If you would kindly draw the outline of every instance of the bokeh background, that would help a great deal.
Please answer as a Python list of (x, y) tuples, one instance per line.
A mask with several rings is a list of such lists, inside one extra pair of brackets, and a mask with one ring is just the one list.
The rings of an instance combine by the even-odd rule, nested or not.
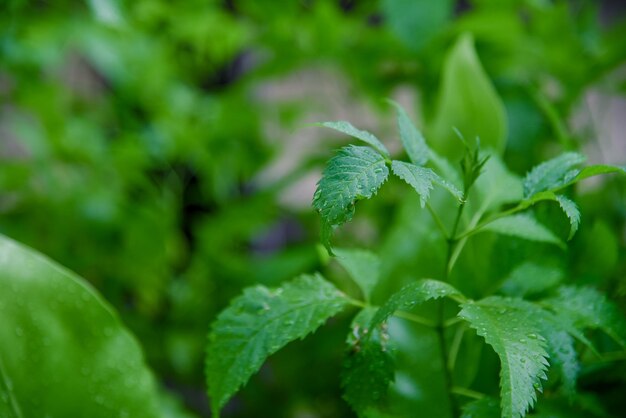
[[(151, 366), (179, 416), (209, 416), (203, 373), (204, 351), (209, 323), (244, 286), (260, 283), (271, 286), (302, 273), (322, 269), (339, 281), (344, 273), (328, 262), (318, 244), (318, 219), (309, 205), (324, 162), (348, 138), (306, 125), (311, 122), (344, 119), (375, 133), (393, 148), (395, 116), (384, 98), (392, 98), (405, 106), (418, 125), (427, 128), (433, 119), (446, 53), (460, 35), (470, 33), (483, 67), (505, 106), (508, 128), (505, 162), (521, 176), (533, 165), (564, 150), (583, 150), (595, 164), (626, 162), (626, 5), (623, 1), (495, 0), (224, 0), (132, 0), (3, 0), (0, 9), (0, 232), (37, 249), (86, 278), (118, 309), (123, 321), (139, 339)], [(352, 415), (340, 396), (338, 376), (347, 317), (335, 321), (303, 343), (294, 343), (270, 361), (224, 412), (227, 417), (344, 417)], [(598, 283), (623, 305), (626, 300), (626, 194), (623, 180), (610, 179), (585, 185), (580, 202), (585, 226), (573, 243), (569, 266), (581, 283)], [(357, 219), (336, 238), (341, 244), (373, 248), (387, 256), (383, 269), (390, 291), (412, 269), (419, 227), (410, 219), (402, 188), (393, 188), (362, 208)]]

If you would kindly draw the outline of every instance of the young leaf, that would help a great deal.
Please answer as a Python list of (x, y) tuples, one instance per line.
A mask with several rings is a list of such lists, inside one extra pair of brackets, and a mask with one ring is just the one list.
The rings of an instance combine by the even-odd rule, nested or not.
[[(117, 416), (124, 411), (131, 417), (155, 418), (159, 416), (158, 393), (152, 374), (145, 364), (141, 349), (136, 340), (123, 325), (111, 306), (86, 282), (74, 274), (43, 256), (5, 237), (0, 236), (0, 342), (0, 417), (83, 417), (106, 418)], [(8, 392), (2, 386), (11, 388)]]
[(577, 206), (573, 201), (566, 197), (562, 195), (557, 195), (556, 199), (562, 209), (568, 218), (570, 222), (570, 232), (568, 238), (569, 241), (574, 235), (578, 229), (580, 222), (580, 212)]
[(508, 235), (533, 241), (544, 242), (554, 244), (564, 248), (564, 243), (548, 229), (530, 216), (525, 214), (518, 214), (500, 218), (486, 225), (483, 229), (506, 235)]
[(536, 294), (541, 293), (555, 286), (562, 281), (564, 274), (562, 270), (556, 267), (541, 265), (531, 261), (518, 265), (508, 276), (501, 285), (501, 291), (506, 295), (523, 297)]
[(502, 417), (507, 418), (516, 418), (524, 416), (528, 410), (536, 401), (536, 391), (541, 389), (540, 379), (546, 379), (547, 361), (548, 354), (545, 349), (545, 342), (536, 336), (540, 335), (533, 317), (526, 310), (512, 309), (499, 306), (501, 298), (490, 297), (478, 302), (467, 302), (463, 304), (459, 316), (468, 322), (487, 343), (493, 347), (501, 362), (501, 395)]
[(588, 287), (563, 286), (559, 288), (556, 296), (544, 301), (547, 304), (554, 310), (557, 315), (572, 322), (576, 327), (585, 328), (600, 329), (616, 341), (623, 347), (626, 347), (626, 319), (617, 306), (612, 303), (602, 294), (596, 290)]
[(384, 157), (377, 152), (368, 147), (351, 146), (342, 148), (327, 164), (314, 196), (313, 205), (320, 214), (322, 219), (322, 237), (324, 245), (330, 250), (330, 244), (329, 240), (332, 226), (340, 225), (350, 220), (354, 213), (354, 205), (357, 200), (372, 197), (388, 177), (389, 171), (385, 163)]
[(379, 258), (373, 253), (369, 251), (357, 249), (343, 249), (335, 248), (336, 259), (350, 275), (360, 288), (366, 300), (370, 300), (371, 292), (379, 279), (380, 262)]
[(581, 181), (587, 178), (599, 175), (615, 173), (626, 174), (626, 166), (602, 165), (595, 165), (591, 166), (587, 166), (580, 170), (580, 171), (572, 181), (571, 183)]
[(436, 299), (444, 297), (449, 297), (458, 301), (464, 300), (464, 296), (456, 289), (452, 286), (444, 282), (430, 279), (424, 279), (409, 284), (391, 296), (387, 301), (376, 313), (370, 323), (369, 329), (374, 330), (383, 323), (398, 310), (406, 310), (432, 299)]
[(419, 166), (423, 166), (428, 162), (429, 154), (430, 153), (428, 147), (422, 134), (411, 121), (405, 110), (397, 103), (390, 100), (389, 102), (396, 108), (398, 128), (400, 133), (400, 138), (404, 148), (411, 162)]
[(427, 131), (431, 146), (440, 154), (452, 160), (459, 160), (463, 154), (463, 146), (454, 133), (452, 128), (456, 128), (471, 140), (478, 137), (484, 149), (493, 149), (498, 155), (504, 150), (507, 128), (507, 121), (504, 107), (488, 77), (481, 65), (475, 51), (472, 35), (465, 34), (459, 38), (446, 58), (442, 83), (439, 92), (437, 108), (432, 123)]
[(267, 357), (274, 353), (291, 341), (301, 338), (314, 331), (328, 319), (336, 314), (346, 306), (346, 297), (330, 283), (326, 281), (319, 275), (313, 276), (302, 276), (274, 290), (259, 286), (245, 289), (242, 295), (234, 299), (229, 307), (222, 312), (214, 323), (209, 338), (206, 362), (206, 374), (213, 414), (217, 418), (221, 409), (231, 396), (257, 372)]
[(523, 183), (524, 191), (524, 197), (527, 199), (542, 191), (558, 189), (573, 180), (580, 172), (576, 167), (583, 163), (586, 159), (583, 155), (572, 152), (568, 152), (544, 162), (533, 168), (526, 176)]
[(349, 403), (353, 410), (361, 416), (371, 407), (381, 400), (386, 394), (388, 387), (394, 376), (394, 367), (392, 359), (382, 344), (379, 333), (375, 330), (370, 330), (377, 334), (372, 337), (365, 339), (364, 337), (369, 334), (368, 324), (375, 312), (375, 308), (364, 308), (355, 318), (351, 326), (351, 332), (348, 338), (350, 349), (344, 361), (342, 373), (342, 386), (344, 390), (344, 399)]
[(344, 121), (338, 121), (334, 122), (323, 122), (316, 125), (333, 129), (351, 136), (368, 144), (385, 156), (389, 158), (389, 152), (382, 142), (375, 136), (369, 132), (357, 129), (350, 122)]
[(422, 208), (424, 207), (430, 196), (430, 192), (433, 188), (432, 184), (433, 182), (443, 187), (459, 201), (463, 200), (463, 193), (450, 183), (446, 181), (439, 176), (431, 169), (400, 161), (394, 160), (392, 163), (392, 169), (393, 173), (415, 189), (414, 190), (419, 194)]

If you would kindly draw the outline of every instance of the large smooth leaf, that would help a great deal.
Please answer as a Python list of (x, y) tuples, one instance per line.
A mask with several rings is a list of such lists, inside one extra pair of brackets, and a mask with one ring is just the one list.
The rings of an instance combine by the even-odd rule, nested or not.
[(292, 341), (303, 338), (345, 307), (347, 302), (345, 295), (319, 275), (303, 276), (276, 289), (269, 289), (263, 286), (258, 286), (245, 289), (242, 295), (234, 299), (229, 307), (220, 314), (212, 327), (207, 350), (206, 373), (209, 394), (212, 404), (213, 415), (217, 418), (221, 409), (231, 396), (257, 372), (267, 357), (274, 353)]
[(462, 156), (465, 149), (452, 129), (457, 128), (470, 143), (474, 143), (474, 139), (479, 138), (482, 149), (490, 149), (500, 154), (504, 151), (507, 132), (507, 122), (505, 110), (501, 100), (481, 65), (474, 48), (474, 43), (471, 35), (466, 34), (460, 37), (446, 58), (442, 82), (439, 93), (438, 102), (433, 120), (428, 129), (428, 137), (432, 148), (440, 154), (453, 160), (459, 160)]
[(113, 310), (91, 286), (72, 273), (41, 255), (0, 235), (0, 363), (0, 399), (9, 398), (13, 413), (7, 416), (64, 418), (69, 417), (159, 417), (155, 382), (145, 363), (138, 343), (122, 324)]

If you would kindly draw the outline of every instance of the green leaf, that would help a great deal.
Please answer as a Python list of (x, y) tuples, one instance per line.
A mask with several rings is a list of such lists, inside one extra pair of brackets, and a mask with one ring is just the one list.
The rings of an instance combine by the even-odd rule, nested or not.
[(582, 154), (572, 152), (568, 152), (544, 162), (533, 168), (526, 176), (523, 182), (524, 192), (524, 197), (527, 199), (540, 192), (550, 190), (554, 190), (562, 187), (566, 185), (575, 178), (580, 172), (576, 167), (583, 163), (586, 159)]
[(532, 217), (526, 214), (518, 214), (500, 218), (486, 225), (483, 229), (505, 235), (521, 238), (532, 241), (544, 242), (554, 244), (563, 248), (564, 246), (563, 242), (548, 229), (537, 221)]
[(503, 282), (501, 286), (501, 291), (506, 295), (523, 297), (538, 294), (554, 287), (561, 282), (564, 276), (563, 270), (554, 266), (541, 265), (531, 261), (518, 265), (507, 277)]
[(376, 313), (370, 323), (369, 329), (374, 330), (382, 324), (398, 310), (407, 310), (427, 301), (444, 297), (449, 297), (458, 301), (464, 300), (464, 296), (456, 289), (452, 286), (444, 282), (430, 279), (423, 279), (407, 285), (390, 297), (387, 301)]
[(502, 306), (501, 298), (495, 297), (490, 297), (478, 302), (467, 302), (463, 304), (459, 316), (468, 322), (487, 343), (493, 347), (501, 362), (501, 370), (500, 374), (502, 417), (509, 418), (516, 418), (524, 416), (537, 399), (536, 391), (541, 389), (540, 379), (546, 379), (547, 361), (548, 354), (545, 349), (545, 343), (542, 339), (538, 338), (539, 332), (533, 317), (526, 310), (512, 309)]
[(457, 129), (467, 138), (473, 140), (478, 136), (482, 149), (492, 149), (497, 154), (501, 154), (504, 150), (507, 132), (507, 122), (505, 110), (501, 100), (481, 65), (474, 48), (474, 42), (471, 35), (466, 34), (460, 37), (449, 53), (445, 61), (443, 78), (439, 93), (438, 102), (433, 120), (427, 132), (431, 147), (440, 154), (452, 160), (459, 160), (463, 155), (464, 147), (453, 131), (453, 127)]
[(400, 133), (400, 138), (404, 148), (411, 162), (419, 166), (425, 165), (428, 161), (430, 152), (422, 134), (411, 121), (405, 110), (396, 102), (389, 100), (389, 102), (396, 108), (398, 128)]
[(388, 177), (389, 171), (385, 163), (385, 158), (370, 147), (350, 146), (342, 148), (328, 163), (323, 173), (314, 196), (313, 203), (314, 208), (320, 213), (322, 220), (322, 239), (325, 246), (330, 250), (330, 237), (332, 230), (332, 226), (338, 226), (350, 220), (354, 213), (354, 205), (357, 200), (369, 198), (373, 196)]
[(467, 403), (463, 408), (463, 413), (461, 418), (501, 418), (500, 409), (498, 400), (490, 397), (484, 397), (484, 398)]
[(232, 395), (260, 368), (266, 358), (294, 340), (301, 338), (314, 331), (328, 319), (343, 309), (347, 304), (345, 296), (330, 283), (326, 281), (319, 275), (313, 276), (302, 276), (276, 289), (258, 286), (245, 289), (242, 295), (234, 299), (229, 307), (222, 312), (212, 326), (207, 350), (206, 373), (213, 414), (217, 417), (221, 409)]
[(540, 339), (545, 342), (551, 369), (560, 375), (564, 392), (570, 396), (574, 395), (579, 367), (572, 336), (578, 338), (587, 345), (591, 344), (582, 334), (567, 321), (542, 308), (535, 304), (516, 298), (502, 298), (494, 297), (489, 300), (489, 305), (504, 310), (513, 309), (525, 313), (528, 319), (535, 324), (540, 334), (529, 334), (530, 339)]
[(446, 181), (436, 174), (432, 169), (418, 166), (410, 163), (394, 160), (392, 163), (392, 170), (394, 174), (403, 180), (408, 184), (413, 187), (420, 197), (420, 203), (423, 209), (430, 196), (430, 192), (433, 188), (432, 182), (443, 187), (459, 201), (463, 201), (463, 193), (450, 183)]
[[(2, 416), (29, 417), (107, 417), (124, 415), (130, 417), (158, 417), (158, 396), (153, 376), (146, 366), (138, 343), (122, 324), (110, 305), (84, 280), (43, 256), (0, 235), (0, 342), (0, 409)], [(7, 397), (11, 413), (7, 413)]]
[(467, 201), (472, 202), (479, 202), (480, 207), (476, 211), (481, 214), (493, 209), (497, 209), (504, 204), (519, 202), (523, 196), (523, 191), (521, 178), (507, 169), (501, 158), (496, 155), (491, 155), (483, 169), (483, 173), (478, 177), (472, 190), (472, 197)]
[(562, 209), (568, 218), (570, 222), (570, 232), (567, 240), (571, 240), (571, 239), (579, 228), (580, 220), (580, 212), (577, 206), (573, 201), (566, 197), (562, 195), (557, 195), (556, 199)]
[(366, 300), (369, 300), (372, 291), (379, 279), (380, 261), (378, 257), (373, 253), (369, 251), (357, 249), (343, 249), (335, 248), (336, 259), (347, 271), (360, 288)]
[(617, 173), (622, 174), (626, 174), (626, 167), (622, 166), (608, 165), (594, 165), (585, 167), (580, 171), (572, 181), (572, 183), (581, 181), (587, 178), (599, 175), (606, 174)]
[(368, 325), (376, 311), (373, 307), (369, 307), (362, 310), (354, 319), (348, 339), (350, 346), (343, 365), (341, 386), (344, 390), (344, 398), (359, 416), (367, 415), (368, 410), (385, 397), (388, 387), (394, 376), (394, 367), (392, 359), (383, 345), (378, 330), (371, 330), (375, 335), (370, 338), (363, 338), (370, 333)]
[(572, 322), (577, 328), (583, 328), (600, 329), (616, 341), (623, 347), (626, 347), (626, 319), (617, 306), (607, 299), (603, 294), (592, 288), (586, 287), (563, 286), (559, 288), (556, 296), (545, 301), (557, 315)]
[(338, 121), (334, 122), (323, 122), (316, 125), (333, 129), (351, 136), (364, 142), (370, 145), (383, 155), (389, 158), (389, 152), (382, 142), (375, 136), (369, 132), (362, 130), (360, 130), (353, 126), (350, 122), (344, 121)]

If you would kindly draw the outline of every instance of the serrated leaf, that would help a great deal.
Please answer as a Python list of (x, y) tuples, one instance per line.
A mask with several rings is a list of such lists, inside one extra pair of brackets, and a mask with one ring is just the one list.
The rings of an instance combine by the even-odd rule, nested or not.
[(461, 418), (500, 418), (500, 408), (498, 400), (490, 397), (484, 397), (484, 398), (470, 402), (463, 406), (463, 413)]
[(557, 189), (565, 185), (575, 178), (576, 176), (580, 174), (580, 170), (576, 167), (583, 163), (586, 159), (583, 155), (573, 152), (567, 152), (540, 164), (533, 168), (526, 176), (523, 181), (524, 193), (524, 197), (527, 199), (540, 192), (544, 191)]
[(357, 200), (369, 198), (373, 196), (388, 177), (389, 171), (385, 163), (384, 157), (370, 148), (351, 145), (343, 148), (329, 161), (323, 173), (314, 196), (313, 205), (320, 214), (322, 219), (322, 239), (325, 246), (330, 250), (330, 238), (332, 227), (340, 225), (350, 220), (354, 213), (354, 205)]
[(350, 122), (344, 121), (337, 121), (333, 122), (323, 122), (316, 125), (333, 129), (351, 136), (364, 142), (370, 145), (383, 155), (389, 158), (389, 152), (382, 142), (375, 136), (368, 131), (360, 130), (353, 126)]
[(432, 169), (418, 166), (410, 163), (394, 160), (392, 163), (392, 170), (394, 174), (403, 180), (408, 184), (413, 187), (420, 197), (420, 203), (423, 208), (430, 197), (430, 192), (433, 188), (433, 182), (443, 187), (459, 201), (463, 200), (463, 193), (450, 183), (446, 181), (436, 174)]
[(410, 119), (403, 107), (393, 101), (388, 101), (396, 108), (397, 114), (397, 122), (400, 135), (400, 138), (404, 148), (412, 163), (421, 166), (425, 165), (428, 161), (430, 152), (422, 134), (415, 126)]
[(554, 266), (541, 265), (531, 261), (518, 265), (507, 277), (503, 282), (501, 286), (501, 291), (506, 295), (522, 297), (541, 293), (555, 286), (562, 281), (564, 274), (563, 270)]
[(566, 197), (562, 195), (557, 195), (556, 200), (559, 204), (561, 208), (568, 218), (570, 222), (570, 232), (568, 238), (569, 241), (574, 235), (579, 228), (580, 220), (580, 212), (577, 206), (573, 201)]
[(364, 309), (356, 316), (351, 325), (351, 331), (348, 336), (349, 350), (344, 360), (341, 379), (341, 384), (344, 391), (344, 398), (359, 416), (368, 415), (369, 410), (385, 397), (388, 387), (394, 376), (394, 369), (393, 360), (382, 344), (379, 333), (375, 330), (371, 331), (375, 333), (374, 337), (369, 335), (368, 325), (377, 310), (370, 307)]
[(438, 101), (434, 118), (427, 131), (430, 145), (435, 151), (451, 160), (457, 160), (462, 157), (464, 149), (462, 144), (453, 131), (453, 127), (458, 129), (464, 136), (472, 141), (478, 137), (483, 148), (492, 150), (499, 155), (504, 151), (507, 132), (507, 122), (505, 110), (501, 100), (484, 70), (475, 51), (473, 37), (466, 33), (459, 38), (447, 56), (444, 64), (443, 77), (438, 97)]
[(574, 347), (573, 335), (586, 345), (590, 346), (589, 342), (571, 323), (531, 302), (516, 298), (502, 298), (494, 297), (489, 300), (489, 305), (505, 310), (514, 309), (526, 313), (528, 320), (532, 321), (539, 330), (539, 334), (529, 334), (527, 338), (536, 339), (543, 339), (549, 358), (551, 369), (556, 371), (560, 377), (564, 392), (570, 396), (574, 394), (579, 369), (579, 365)]
[(518, 214), (500, 218), (486, 225), (483, 229), (502, 234), (521, 238), (532, 241), (551, 243), (563, 248), (564, 246), (563, 242), (548, 229), (530, 216), (525, 214)]
[(343, 249), (335, 248), (334, 251), (336, 256), (336, 260), (343, 266), (361, 290), (366, 300), (370, 300), (371, 292), (377, 283), (379, 278), (380, 266), (380, 260), (375, 254), (369, 251), (358, 249)]
[(543, 301), (550, 306), (558, 316), (570, 321), (578, 328), (583, 328), (600, 329), (616, 341), (623, 347), (626, 347), (626, 319), (617, 306), (607, 299), (605, 295), (590, 287), (584, 287), (564, 286), (559, 288), (556, 296)]
[(536, 391), (541, 389), (540, 381), (547, 378), (546, 373), (548, 363), (544, 340), (537, 338), (539, 332), (533, 319), (526, 310), (512, 309), (501, 306), (501, 298), (495, 297), (490, 297), (478, 302), (469, 302), (462, 304), (462, 309), (459, 316), (468, 322), (485, 340), (494, 350), (501, 360), (501, 370), (500, 374), (502, 418), (516, 418), (524, 416), (529, 408), (533, 406), (537, 398)]
[(342, 310), (347, 304), (345, 296), (330, 283), (326, 281), (319, 275), (313, 276), (302, 276), (276, 289), (269, 289), (263, 286), (258, 286), (245, 289), (242, 295), (234, 299), (229, 307), (221, 313), (213, 324), (209, 339), (206, 362), (206, 374), (213, 414), (217, 417), (221, 409), (232, 395), (260, 368), (266, 358), (290, 342), (302, 338), (314, 331), (328, 319)]
[(452, 286), (444, 282), (430, 279), (424, 279), (408, 284), (391, 296), (387, 301), (376, 313), (370, 323), (369, 329), (374, 330), (382, 324), (398, 310), (407, 310), (427, 301), (444, 297), (449, 297), (458, 300), (463, 300), (464, 296), (456, 289)]

